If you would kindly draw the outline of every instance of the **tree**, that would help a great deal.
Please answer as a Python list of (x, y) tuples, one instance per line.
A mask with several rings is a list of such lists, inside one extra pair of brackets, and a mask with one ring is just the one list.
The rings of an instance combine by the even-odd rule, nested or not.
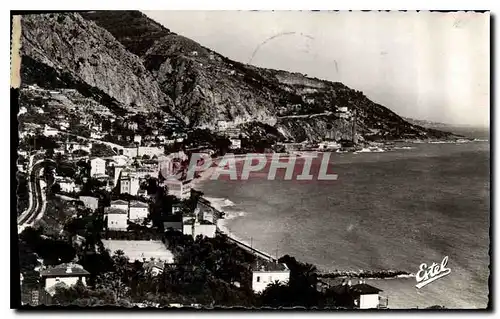
[(52, 185), (50, 189), (52, 194), (57, 194), (61, 192), (61, 187), (59, 183), (56, 183)]

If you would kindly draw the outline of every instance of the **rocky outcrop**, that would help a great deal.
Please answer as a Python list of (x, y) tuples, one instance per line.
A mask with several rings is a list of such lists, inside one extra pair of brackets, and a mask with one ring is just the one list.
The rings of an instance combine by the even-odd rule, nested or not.
[(92, 22), (84, 19), (78, 14), (60, 13), (62, 14), (46, 14), (26, 15), (22, 17), (22, 54), (53, 69), (70, 74), (75, 78), (87, 84), (100, 90), (130, 109), (154, 110), (160, 107), (168, 106), (171, 102), (159, 88), (157, 83), (146, 69), (138, 57), (130, 52), (107, 31), (99, 27)]

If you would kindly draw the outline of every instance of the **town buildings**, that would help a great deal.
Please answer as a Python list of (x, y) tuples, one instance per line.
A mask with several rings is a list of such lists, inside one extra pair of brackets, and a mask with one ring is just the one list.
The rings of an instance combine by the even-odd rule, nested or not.
[(69, 287), (74, 285), (80, 280), (86, 286), (86, 278), (91, 274), (81, 266), (76, 264), (62, 264), (51, 268), (41, 270), (40, 273), (41, 279), (46, 291), (51, 295), (55, 294), (55, 288), (59, 286), (60, 287)]
[(180, 199), (186, 199), (190, 197), (192, 186), (192, 180), (180, 180), (168, 179), (163, 182), (163, 186), (167, 186), (169, 194), (175, 196)]
[(268, 285), (277, 281), (284, 284), (288, 283), (290, 276), (290, 271), (285, 263), (269, 262), (260, 261), (252, 267), (252, 288), (255, 293), (259, 293), (265, 290)]
[(204, 220), (200, 220), (196, 214), (194, 218), (183, 218), (183, 235), (191, 235), (194, 239), (199, 235), (208, 237), (209, 238), (214, 238), (216, 234), (216, 225), (208, 221)]
[(150, 146), (138, 146), (134, 147), (127, 147), (123, 148), (123, 155), (124, 155), (131, 158), (138, 157), (142, 157), (146, 155), (150, 158), (157, 157), (163, 154), (164, 154), (164, 148), (162, 147)]
[(105, 208), (105, 213), (108, 218), (107, 221), (107, 226), (109, 230), (127, 231), (128, 223), (130, 221), (135, 223), (139, 223), (143, 221), (148, 217), (149, 213), (149, 205), (146, 203), (138, 201), (133, 201), (129, 202), (122, 200), (115, 200), (110, 202), (110, 207)]
[(126, 175), (122, 175), (120, 179), (120, 193), (123, 194), (129, 194), (134, 196), (138, 194), (139, 188), (140, 187), (139, 182), (139, 178), (138, 178), (133, 174), (128, 174)]

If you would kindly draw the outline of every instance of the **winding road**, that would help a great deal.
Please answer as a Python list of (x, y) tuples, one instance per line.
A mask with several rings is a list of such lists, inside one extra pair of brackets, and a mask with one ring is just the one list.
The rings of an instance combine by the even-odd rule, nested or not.
[[(29, 181), (28, 179), (29, 207), (17, 218), (18, 230), (20, 231), (43, 216), (46, 206), (46, 195), (41, 185), (42, 181), (40, 177), (41, 170), (50, 165), (55, 165), (54, 161), (50, 159), (45, 159), (37, 161), (28, 168)], [(30, 163), (31, 165), (32, 159), (31, 158)]]

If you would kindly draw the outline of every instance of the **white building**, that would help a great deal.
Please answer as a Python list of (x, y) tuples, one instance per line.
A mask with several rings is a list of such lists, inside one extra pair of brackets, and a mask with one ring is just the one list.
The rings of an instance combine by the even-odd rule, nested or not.
[(100, 158), (95, 158), (90, 161), (91, 165), (91, 175), (92, 177), (97, 176), (105, 175), (106, 171), (106, 161)]
[(119, 209), (120, 208), (107, 207), (105, 210), (105, 215), (107, 218), (107, 227), (109, 230), (126, 231), (128, 226), (128, 212), (127, 210)]
[(127, 148), (123, 148), (123, 155), (128, 157), (131, 158), (137, 157), (138, 153), (138, 147), (125, 147)]
[(341, 148), (341, 144), (338, 143), (334, 141), (326, 141), (318, 143), (318, 149), (321, 150), (335, 150)]
[(387, 298), (380, 295), (381, 290), (377, 288), (370, 285), (366, 284), (364, 280), (360, 280), (359, 284), (351, 285), (351, 280), (348, 280), (339, 285), (333, 286), (332, 289), (337, 295), (342, 295), (350, 297), (353, 303), (354, 308), (359, 309), (370, 309), (387, 308), (388, 300)]
[(113, 208), (124, 210), (128, 212), (129, 204), (127, 201), (121, 200), (110, 201), (110, 207)]
[(132, 174), (130, 174), (125, 176), (121, 176), (120, 181), (120, 192), (121, 194), (125, 194), (127, 193), (131, 195), (136, 196), (138, 193), (140, 187), (138, 178)]
[(183, 235), (190, 235), (195, 238), (200, 235), (210, 238), (214, 238), (216, 234), (216, 225), (210, 222), (202, 220), (201, 221), (197, 218), (183, 219)]
[(172, 180), (168, 179), (164, 181), (164, 185), (167, 186), (168, 190), (168, 194), (175, 196), (181, 199), (185, 199), (189, 198), (191, 194), (192, 182), (191, 180), (186, 180), (182, 181), (178, 180)]
[(135, 136), (134, 134), (134, 140), (132, 140), (136, 143), (141, 144), (142, 139), (141, 135), (136, 134)]
[(241, 140), (239, 139), (230, 139), (231, 144), (230, 147), (232, 149), (240, 149), (241, 147)]
[(265, 290), (268, 285), (277, 281), (284, 284), (288, 283), (290, 276), (290, 271), (287, 266), (283, 263), (269, 262), (261, 262), (253, 267), (252, 272), (252, 288), (255, 293), (259, 293)]
[(157, 157), (164, 154), (164, 148), (162, 147), (152, 147), (140, 146), (138, 152), (138, 156), (141, 157), (145, 155), (149, 156), (151, 159), (153, 156), (157, 156)]
[(147, 218), (149, 214), (149, 204), (138, 201), (131, 201), (129, 207), (129, 220), (138, 222), (143, 220)]
[(47, 125), (45, 125), (43, 135), (47, 137), (51, 136), (55, 136), (59, 134), (59, 132), (58, 130)]
[(359, 309), (375, 309), (380, 308), (388, 306), (381, 301), (385, 300), (379, 295), (382, 290), (367, 284), (363, 280), (361, 284), (353, 285), (351, 288), (351, 292), (354, 297), (355, 295), (354, 303), (355, 307), (359, 307)]
[(81, 266), (76, 264), (62, 264), (60, 265), (46, 269), (40, 271), (40, 275), (42, 280), (42, 283), (45, 282), (45, 290), (51, 295), (55, 295), (55, 287), (70, 287), (76, 284), (80, 279), (85, 286), (86, 284), (86, 278), (91, 274)]

